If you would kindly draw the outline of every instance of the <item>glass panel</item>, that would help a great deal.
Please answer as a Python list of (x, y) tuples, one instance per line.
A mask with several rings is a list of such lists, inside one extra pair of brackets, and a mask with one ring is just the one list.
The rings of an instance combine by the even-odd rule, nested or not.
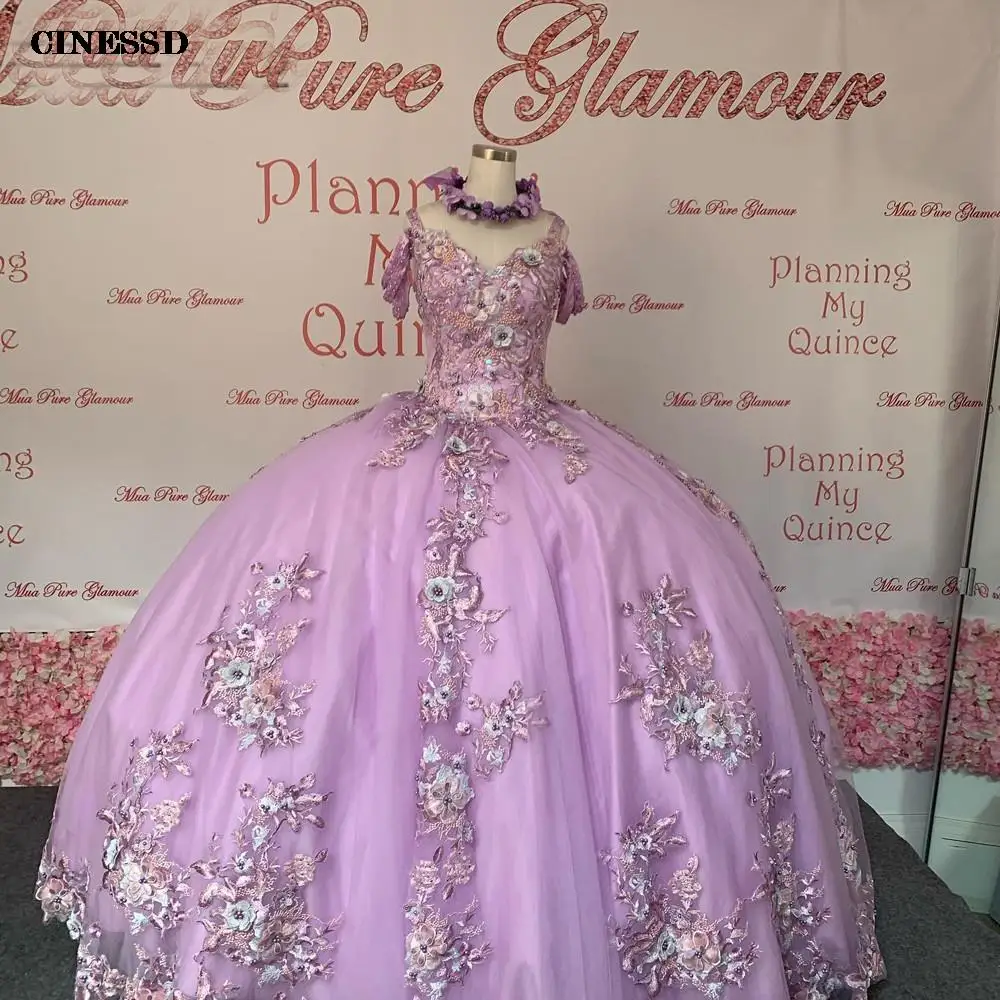
[[(927, 345), (938, 343), (933, 331), (948, 330), (947, 353), (934, 361), (922, 357), (919, 368), (887, 385), (904, 386), (915, 408), (898, 410), (896, 427), (917, 426), (921, 434), (910, 451), (913, 461), (906, 503), (922, 517), (924, 532), (883, 553), (880, 572), (870, 585), (879, 598), (870, 603), (885, 610), (858, 614), (816, 647), (806, 637), (805, 647), (823, 683), (824, 649), (830, 649), (829, 663), (843, 667), (839, 682), (824, 690), (855, 766), (857, 791), (896, 831), (927, 859), (936, 802), (947, 803), (968, 775), (953, 774), (944, 784), (938, 779), (944, 733), (944, 704), (958, 644), (963, 602), (960, 574), (972, 536), (970, 502), (977, 480), (991, 380), (997, 301), (998, 233), (990, 228), (962, 231), (958, 240), (939, 251), (955, 284), (946, 308), (933, 324), (918, 327)], [(994, 533), (992, 587), (1000, 596), (1000, 517)], [(1000, 512), (1000, 442), (995, 441), (993, 503)], [(1000, 743), (990, 751), (984, 743), (974, 752), (979, 762), (992, 751), (1000, 770)], [(1000, 600), (990, 600), (998, 624), (1000, 628)], [(992, 432), (1000, 438), (1000, 417)], [(1000, 631), (995, 654), (1000, 664)], [(981, 199), (997, 201), (999, 193)]]
[(993, 374), (988, 397), (992, 403), (983, 417), (980, 465), (971, 508), (965, 593), (960, 599), (953, 664), (947, 696), (948, 706), (940, 768), (934, 792), (928, 846), (928, 863), (977, 913), (991, 912), (1000, 920), (1000, 515), (1000, 428), (997, 356), (994, 348)]

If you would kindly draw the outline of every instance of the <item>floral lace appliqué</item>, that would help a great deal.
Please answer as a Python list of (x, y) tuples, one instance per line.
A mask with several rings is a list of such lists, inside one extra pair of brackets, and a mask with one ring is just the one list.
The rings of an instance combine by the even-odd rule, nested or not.
[[(315, 779), (309, 774), (294, 786), (272, 781), (259, 797), (248, 784), (239, 789), (242, 798), (251, 800), (233, 837), (235, 850), (229, 860), (219, 861), (221, 837), (214, 836), (210, 858), (183, 867), (171, 858), (165, 838), (180, 824), (188, 795), (148, 802), (153, 781), (192, 776), (186, 756), (195, 744), (183, 738), (183, 724), (166, 733), (153, 732), (145, 745), (133, 751), (121, 783), (112, 788), (109, 807), (97, 815), (109, 826), (104, 843), (102, 888), (129, 916), (133, 936), (152, 929), (166, 942), (183, 921), (196, 920), (207, 930), (199, 960), (212, 953), (255, 972), (260, 985), (274, 988), (273, 1000), (291, 1000), (280, 985), (294, 986), (332, 974), (333, 934), (341, 920), (319, 921), (307, 909), (303, 895), (327, 853), (295, 854), (282, 863), (276, 859), (278, 833), (286, 828), (297, 833), (306, 825), (324, 826), (315, 809), (328, 797), (312, 792)], [(101, 946), (103, 928), (88, 920), (86, 909), (91, 877), (86, 865), (76, 869), (68, 857), (53, 855), (47, 847), (39, 869), (36, 893), (46, 920), (61, 920), (79, 944), (77, 962), (78, 1000), (232, 1000), (240, 990), (228, 981), (218, 986), (203, 966), (195, 994), (188, 996), (175, 989), (177, 957), (133, 942), (132, 975), (113, 967)], [(195, 880), (202, 884), (196, 899), (192, 899)]]
[(408, 312), (410, 292), (414, 291), (432, 344), (419, 393), (399, 393), (397, 405), (385, 420), (392, 443), (368, 463), (372, 466), (399, 467), (408, 452), (432, 438), (444, 420), (467, 420), (513, 428), (531, 448), (541, 442), (564, 451), (564, 478), (571, 483), (589, 469), (585, 444), (560, 419), (555, 397), (545, 378), (546, 345), (553, 320), (564, 323), (585, 308), (579, 269), (565, 242), (565, 224), (554, 215), (547, 235), (530, 247), (515, 251), (495, 267), (487, 268), (462, 249), (445, 230), (425, 229), (418, 212), (407, 213), (409, 225), (388, 258), (381, 286), (397, 320)]
[(406, 453), (420, 446), (435, 435), (441, 421), (439, 409), (426, 401), (419, 393), (402, 393), (397, 396), (398, 403), (386, 416), (384, 424), (394, 443), (368, 462), (368, 467), (398, 468), (404, 464)]
[(183, 739), (184, 725), (178, 725), (168, 733), (151, 733), (149, 743), (137, 750), (132, 744), (132, 752), (123, 780), (111, 790), (109, 807), (96, 814), (108, 827), (104, 842), (102, 886), (130, 916), (130, 932), (136, 936), (151, 926), (162, 932), (175, 928), (186, 916), (185, 901), (189, 894), (191, 873), (172, 862), (163, 839), (180, 821), (182, 811), (190, 798), (187, 794), (150, 805), (146, 801), (153, 778), (167, 779), (172, 773), (190, 778), (192, 770), (184, 758), (194, 743)]
[(555, 446), (565, 453), (563, 464), (565, 481), (570, 484), (589, 470), (590, 466), (586, 457), (587, 449), (580, 437), (566, 427), (558, 418), (557, 412), (553, 407), (532, 416), (519, 427), (523, 439), (533, 448), (538, 442)]
[[(506, 698), (494, 703), (477, 695), (461, 698), (470, 680), (474, 651), (490, 654), (497, 640), (493, 630), (507, 610), (485, 608), (482, 581), (468, 563), (470, 546), (485, 535), (488, 523), (503, 524), (507, 517), (494, 507), (494, 482), (508, 459), (495, 447), (486, 424), (473, 420), (447, 420), (445, 424), (441, 471), (447, 493), (455, 499), (428, 522), (424, 584), (416, 598), (422, 610), (418, 639), (428, 652), (428, 674), (419, 686), (419, 714), (424, 727), (441, 733), (427, 738), (416, 780), (419, 837), (433, 842), (429, 855), (416, 862), (411, 875), (411, 896), (405, 911), (411, 927), (406, 939), (406, 981), (423, 999), (441, 1000), (451, 985), (463, 983), (469, 972), (492, 953), (481, 923), (475, 920), (479, 905), (470, 888), (476, 869), (474, 856), (476, 833), (470, 813), (475, 797), (467, 751), (453, 746), (456, 737), (471, 737), (475, 772), (486, 779), (505, 769), (515, 741), (527, 739), (532, 729), (546, 722), (536, 714), (543, 696), (524, 697), (521, 682), (513, 682)], [(463, 708), (482, 717), (482, 727), (455, 716)]]
[[(794, 676), (799, 687), (809, 702), (813, 704), (813, 691), (808, 664), (797, 643), (783, 607), (761, 557), (749, 533), (734, 510), (705, 482), (688, 474), (662, 455), (653, 451), (628, 432), (608, 420), (597, 415), (588, 413), (590, 417), (630, 443), (638, 450), (676, 479), (714, 515), (729, 522), (738, 532), (756, 560), (760, 577), (772, 594), (774, 608), (783, 626), (786, 645)], [(575, 403), (565, 403), (573, 408), (579, 409)]]
[(684, 652), (679, 652), (668, 630), (682, 628), (686, 619), (695, 618), (695, 612), (687, 605), (688, 589), (674, 587), (666, 575), (652, 592), (642, 592), (640, 608), (624, 603), (621, 613), (632, 620), (637, 634), (636, 648), (649, 661), (645, 675), (638, 674), (625, 654), (618, 669), (627, 679), (614, 702), (639, 701), (641, 720), (649, 735), (662, 743), (665, 767), (684, 750), (699, 760), (711, 759), (720, 762), (730, 774), (757, 751), (762, 743), (756, 715), (749, 702), (749, 686), (741, 696), (726, 691), (713, 676), (714, 658), (707, 632), (694, 639)]
[(470, 782), (467, 758), (462, 751), (447, 755), (438, 743), (432, 739), (423, 750), (421, 765), (417, 778), (418, 804), (418, 836), (432, 835), (454, 846), (471, 844), (474, 835), (467, 809), (475, 795)]
[[(148, 928), (167, 933), (189, 916), (183, 904), (190, 891), (191, 872), (176, 865), (169, 857), (162, 839), (176, 826), (188, 796), (147, 804), (152, 779), (167, 779), (175, 774), (190, 778), (191, 772), (184, 758), (194, 743), (183, 739), (182, 724), (167, 733), (151, 732), (149, 742), (138, 750), (134, 747), (122, 782), (111, 790), (109, 808), (97, 814), (109, 827), (104, 843), (102, 888), (131, 916), (130, 929), (134, 935)], [(75, 997), (82, 1000), (229, 1000), (236, 988), (226, 983), (221, 989), (214, 988), (206, 971), (201, 971), (196, 995), (189, 997), (174, 989), (177, 959), (158, 952), (154, 954), (134, 941), (132, 945), (136, 969), (130, 976), (113, 967), (100, 949), (102, 927), (86, 919), (91, 877), (86, 863), (76, 869), (68, 856), (55, 856), (47, 846), (40, 863), (36, 892), (46, 922), (60, 920), (78, 943)]]
[(843, 874), (851, 894), (859, 933), (858, 975), (851, 982), (865, 980), (865, 986), (859, 992), (857, 1000), (864, 1000), (868, 985), (886, 977), (886, 967), (876, 938), (874, 885), (869, 871), (862, 863), (863, 843), (848, 818), (843, 801), (844, 792), (838, 783), (826, 748), (827, 737), (813, 721), (810, 729), (811, 741), (824, 775), (824, 780), (830, 796), (836, 825)]
[(424, 748), (417, 776), (418, 836), (435, 838), (439, 843), (429, 859), (417, 862), (411, 875), (411, 895), (404, 912), (411, 926), (405, 942), (406, 980), (423, 997), (433, 1000), (443, 997), (450, 984), (463, 982), (469, 971), (491, 954), (490, 944), (482, 939), (483, 925), (473, 921), (479, 905), (473, 897), (462, 911), (446, 913), (436, 901), (447, 904), (458, 889), (469, 884), (475, 869), (472, 853), (475, 831), (467, 811), (475, 795), (470, 780), (467, 757), (462, 751), (447, 753), (434, 739)]
[[(495, 449), (485, 426), (471, 421), (449, 421), (446, 425), (441, 469), (447, 492), (454, 496), (454, 505), (446, 505), (428, 524), (429, 535), (425, 548), (425, 584), (416, 598), (423, 611), (418, 640), (428, 651), (429, 674), (420, 685), (419, 715), (425, 727), (449, 725), (468, 680), (473, 660), (472, 636), (481, 650), (489, 653), (497, 640), (491, 629), (506, 613), (505, 609), (484, 609), (482, 583), (466, 562), (469, 547), (485, 534), (486, 523), (505, 520), (493, 507), (493, 480), (507, 459)], [(411, 876), (411, 897), (405, 911), (412, 928), (406, 939), (406, 981), (424, 998), (439, 1000), (451, 984), (463, 982), (468, 972), (491, 953), (482, 924), (474, 921), (478, 906), (475, 896), (467, 898), (464, 908), (451, 910), (451, 898), (470, 883), (475, 872), (474, 851), (475, 831), (468, 811), (474, 797), (466, 752), (445, 749), (442, 740), (431, 738), (425, 746), (417, 778), (418, 836), (436, 841), (429, 857), (417, 862)]]
[(514, 746), (547, 721), (540, 714), (542, 695), (526, 696), (516, 679), (498, 702), (467, 692), (476, 653), (490, 653), (496, 642), (494, 627), (507, 612), (485, 604), (483, 583), (467, 557), (473, 544), (507, 516), (494, 507), (494, 482), (508, 460), (496, 447), (490, 428), (503, 425), (518, 434), (532, 447), (541, 442), (563, 450), (565, 478), (570, 482), (587, 470), (585, 444), (562, 423), (544, 375), (545, 347), (553, 319), (564, 321), (584, 308), (578, 269), (564, 243), (564, 224), (554, 216), (547, 236), (488, 269), (460, 248), (447, 232), (425, 229), (416, 211), (408, 214), (409, 226), (388, 258), (382, 290), (397, 319), (404, 317), (413, 290), (432, 342), (424, 379), (417, 394), (401, 394), (385, 423), (391, 443), (369, 462), (369, 467), (399, 468), (410, 451), (433, 442), (441, 448), (441, 471), (447, 493), (452, 497), (428, 523), (423, 582), (416, 598), (421, 611), (418, 640), (427, 652), (427, 673), (419, 684), (419, 716), (428, 736), (416, 777), (417, 836), (432, 843), (412, 869), (406, 945), (406, 981), (423, 999), (438, 1000), (490, 954), (472, 890), (476, 833), (470, 812), (476, 799), (469, 764), (478, 777), (489, 778), (505, 770)]
[(790, 995), (797, 1000), (824, 1000), (844, 989), (859, 1000), (866, 996), (873, 970), (866, 968), (849, 971), (833, 966), (818, 940), (819, 929), (829, 919), (830, 911), (824, 904), (823, 872), (819, 866), (804, 871), (796, 868), (793, 859), (796, 843), (796, 820), (793, 813), (779, 817), (780, 803), (791, 798), (791, 770), (778, 768), (773, 754), (767, 767), (761, 774), (761, 794), (750, 793), (747, 802), (758, 811), (761, 824), (763, 850), (757, 853), (754, 868), (762, 877), (762, 883), (752, 899), (770, 901), (772, 923), (780, 945)]
[(298, 853), (282, 864), (273, 857), (278, 845), (278, 834), (285, 828), (297, 834), (306, 824), (321, 829), (325, 823), (315, 810), (328, 796), (314, 793), (315, 775), (309, 774), (293, 785), (270, 781), (262, 795), (249, 785), (240, 787), (240, 797), (250, 802), (234, 835), (234, 855), (225, 861), (218, 860), (219, 838), (213, 841), (213, 857), (193, 864), (191, 869), (209, 882), (199, 897), (200, 922), (207, 931), (202, 953), (221, 955), (235, 964), (255, 970), (260, 986), (282, 983), (292, 985), (333, 974), (329, 956), (337, 945), (332, 936), (342, 921), (320, 921), (309, 912), (303, 893), (315, 878), (317, 867), (327, 859), (326, 850), (313, 855)]
[(493, 479), (508, 459), (496, 450), (485, 428), (476, 424), (449, 422), (442, 457), (442, 474), (448, 491), (455, 496), (455, 505), (442, 507), (437, 517), (428, 522), (429, 536), (424, 550), (425, 583), (417, 599), (423, 611), (419, 635), (420, 643), (429, 651), (427, 679), (420, 684), (420, 716), (425, 725), (449, 720), (456, 702), (466, 685), (473, 657), (468, 642), (472, 635), (478, 636), (480, 649), (489, 653), (497, 640), (491, 628), (506, 614), (506, 609), (483, 608), (483, 587), (477, 574), (467, 566), (466, 557), (472, 543), (485, 535), (485, 526), (490, 520), (502, 524), (506, 515), (493, 509)]
[(506, 697), (499, 701), (486, 702), (476, 694), (467, 699), (467, 708), (482, 715), (482, 725), (477, 728), (466, 722), (460, 723), (459, 733), (473, 734), (477, 773), (487, 778), (505, 768), (516, 740), (528, 741), (532, 728), (548, 725), (548, 720), (536, 714), (544, 699), (541, 694), (528, 698), (524, 697), (521, 682), (514, 682)]
[(47, 849), (41, 861), (37, 880), (35, 897), (41, 904), (44, 922), (55, 920), (64, 923), (71, 938), (78, 941), (82, 936), (84, 931), (85, 905), (90, 881), (90, 870), (85, 866), (75, 870), (72, 861), (65, 855), (53, 856)]
[[(174, 985), (177, 979), (177, 957), (161, 952), (150, 953), (139, 945), (134, 946), (137, 968), (131, 977), (112, 967), (106, 956), (95, 951), (95, 943), (100, 937), (95, 927), (95, 937), (81, 946), (77, 955), (76, 1000), (238, 1000), (241, 988), (228, 981), (216, 986), (206, 968), (199, 969), (195, 992), (189, 995), (176, 989)], [(277, 993), (273, 1000), (288, 1000), (287, 994)]]
[(714, 920), (695, 906), (703, 889), (698, 879), (699, 860), (694, 856), (663, 885), (653, 869), (671, 847), (685, 846), (687, 839), (674, 833), (677, 814), (660, 818), (647, 802), (638, 823), (619, 834), (619, 851), (600, 855), (612, 873), (616, 900), (626, 909), (625, 921), (612, 923), (613, 939), (626, 974), (651, 997), (658, 997), (665, 988), (690, 988), (712, 999), (721, 997), (726, 986), (740, 987), (758, 953), (757, 945), (742, 946), (747, 933), (741, 922), (746, 900), (738, 900), (729, 916)]
[(259, 579), (247, 598), (240, 603), (238, 621), (227, 626), (228, 608), (223, 611), (218, 628), (202, 642), (212, 648), (206, 659), (204, 669), (206, 692), (202, 707), (209, 707), (225, 724), (240, 732), (239, 750), (257, 745), (262, 753), (274, 748), (291, 746), (302, 741), (302, 731), (293, 725), (293, 720), (304, 715), (303, 699), (315, 688), (313, 683), (295, 685), (285, 680), (282, 673), (283, 660), (309, 622), (306, 618), (279, 626), (275, 622), (278, 611), (286, 604), (312, 598), (309, 582), (321, 575), (321, 571), (307, 567), (307, 555), (297, 563), (281, 563), (273, 574), (266, 572), (262, 564), (254, 563), (250, 572)]

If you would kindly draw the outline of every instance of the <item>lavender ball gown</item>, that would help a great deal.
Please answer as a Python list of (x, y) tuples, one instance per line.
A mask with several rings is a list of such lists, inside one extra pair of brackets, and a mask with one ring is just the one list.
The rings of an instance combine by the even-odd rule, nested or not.
[(412, 290), (434, 345), (423, 385), (314, 435), (259, 474), (210, 518), (146, 600), (110, 664), (72, 750), (36, 889), (46, 917), (62, 920), (79, 943), (76, 1000), (624, 1000), (696, 996), (753, 1000), (861, 1000), (884, 969), (875, 937), (871, 875), (850, 788), (839, 781), (829, 721), (759, 561), (733, 513), (708, 489), (600, 420), (554, 399), (543, 374), (548, 331), (584, 308), (579, 272), (556, 216), (546, 237), (489, 270), (412, 212), (383, 275), (385, 297), (402, 318)]

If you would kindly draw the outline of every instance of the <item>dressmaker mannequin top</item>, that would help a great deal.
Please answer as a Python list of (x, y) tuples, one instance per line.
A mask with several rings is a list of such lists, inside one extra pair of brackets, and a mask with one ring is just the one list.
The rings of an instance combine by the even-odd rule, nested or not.
[[(479, 219), (471, 220), (449, 212), (441, 202), (436, 201), (420, 206), (418, 213), (425, 229), (446, 231), (458, 245), (476, 258), (484, 268), (494, 268), (517, 250), (533, 244), (547, 235), (553, 223), (553, 213), (541, 211), (533, 218), (517, 219), (502, 223)], [(475, 145), (464, 189), (482, 202), (489, 202), (497, 206), (509, 205), (516, 200), (516, 151), (485, 145)]]

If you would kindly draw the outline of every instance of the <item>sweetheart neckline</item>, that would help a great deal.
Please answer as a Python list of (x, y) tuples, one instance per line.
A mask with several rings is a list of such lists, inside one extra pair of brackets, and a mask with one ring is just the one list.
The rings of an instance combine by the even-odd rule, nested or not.
[(514, 257), (528, 250), (537, 250), (544, 244), (556, 240), (560, 219), (554, 212), (546, 234), (529, 244), (515, 248), (495, 265), (488, 267), (482, 262), (478, 256), (459, 244), (448, 230), (439, 227), (427, 226), (420, 217), (418, 211), (414, 210), (413, 215), (417, 222), (418, 230), (426, 234), (444, 238), (455, 252), (463, 256), (474, 266), (484, 274), (494, 273), (507, 266)]

